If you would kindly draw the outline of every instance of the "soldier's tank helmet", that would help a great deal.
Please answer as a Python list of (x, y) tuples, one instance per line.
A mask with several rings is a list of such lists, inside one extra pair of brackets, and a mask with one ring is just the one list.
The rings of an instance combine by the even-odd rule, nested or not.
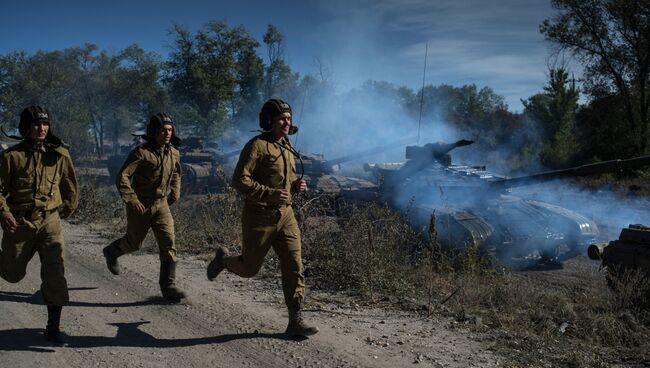
[[(271, 130), (272, 126), (272, 120), (278, 116), (282, 114), (287, 112), (292, 114), (292, 110), (290, 105), (285, 101), (276, 97), (265, 102), (259, 114), (259, 125), (262, 130), (267, 131)], [(289, 134), (294, 134), (298, 131), (298, 127), (292, 124), (290, 129)]]
[(33, 123), (44, 123), (48, 124), (52, 129), (53, 120), (51, 115), (49, 111), (44, 107), (35, 105), (36, 106), (30, 106), (24, 109), (21, 114), (18, 128), (21, 136), (24, 137), (28, 135), (30, 128)]
[(49, 129), (44, 141), (57, 146), (63, 145), (64, 147), (68, 147), (60, 138), (54, 135), (52, 127), (53, 128), (54, 119), (51, 113), (43, 106), (34, 105), (26, 108), (21, 112), (18, 128), (21, 137), (11, 136), (9, 137), (17, 139), (26, 138), (29, 134), (30, 129), (32, 124), (44, 123), (49, 125)]
[(145, 139), (149, 141), (154, 140), (159, 129), (166, 125), (172, 125), (172, 134), (171, 143), (175, 146), (179, 146), (181, 142), (180, 138), (176, 136), (176, 131), (174, 123), (172, 117), (164, 112), (160, 112), (152, 116), (151, 117), (146, 127), (146, 135)]

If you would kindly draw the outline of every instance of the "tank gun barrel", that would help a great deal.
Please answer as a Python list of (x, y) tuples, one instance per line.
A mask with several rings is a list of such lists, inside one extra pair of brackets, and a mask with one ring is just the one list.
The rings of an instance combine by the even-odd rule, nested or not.
[(240, 149), (236, 149), (238, 150), (235, 150), (220, 154), (216, 154), (216, 156), (219, 160), (224, 161), (228, 160), (228, 159), (237, 155), (242, 151)]
[(491, 187), (498, 189), (528, 185), (540, 182), (548, 181), (565, 178), (586, 176), (607, 173), (617, 173), (625, 169), (636, 168), (650, 165), (650, 155), (649, 155), (622, 160), (614, 160), (599, 162), (561, 170), (549, 171), (527, 176), (499, 180), (490, 183)]
[(329, 167), (332, 167), (339, 164), (361, 158), (371, 155), (387, 151), (387, 150), (397, 148), (414, 141), (418, 138), (416, 136), (412, 136), (401, 140), (390, 142), (386, 144), (376, 147), (337, 158), (331, 160), (327, 160), (326, 163)]

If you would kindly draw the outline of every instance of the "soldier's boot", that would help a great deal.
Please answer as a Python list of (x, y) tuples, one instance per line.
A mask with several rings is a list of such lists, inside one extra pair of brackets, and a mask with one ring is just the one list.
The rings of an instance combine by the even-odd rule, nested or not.
[(62, 308), (61, 306), (47, 306), (48, 315), (48, 319), (46, 328), (44, 334), (45, 340), (56, 346), (67, 346), (67, 341), (66, 337), (64, 333), (60, 331), (60, 319)]
[(166, 298), (172, 301), (178, 302), (182, 299), (186, 298), (186, 294), (181, 290), (175, 286), (176, 267), (177, 263), (169, 260), (161, 260), (160, 267), (160, 275), (159, 282), (162, 295)]
[(289, 321), (285, 333), (290, 335), (297, 336), (308, 336), (316, 334), (319, 330), (317, 327), (306, 324), (303, 319), (300, 307), (291, 307), (288, 309), (289, 313)]
[(225, 268), (225, 264), (224, 257), (226, 256), (225, 252), (223, 248), (220, 247), (216, 249), (214, 258), (209, 264), (206, 272), (208, 280), (213, 281)]
[(119, 239), (114, 241), (109, 245), (103, 248), (103, 254), (106, 260), (107, 267), (112, 274), (116, 275), (120, 275), (120, 268), (118, 260), (118, 256), (119, 257), (125, 253), (120, 249), (118, 245), (121, 239)]

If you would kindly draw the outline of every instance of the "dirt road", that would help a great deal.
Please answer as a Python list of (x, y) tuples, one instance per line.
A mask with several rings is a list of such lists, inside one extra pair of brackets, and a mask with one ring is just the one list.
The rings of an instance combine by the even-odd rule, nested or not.
[(70, 288), (71, 304), (63, 310), (62, 328), (70, 337), (68, 347), (49, 347), (41, 337), (46, 315), (40, 294), (39, 261), (37, 255), (30, 263), (27, 278), (15, 285), (0, 279), (0, 367), (314, 367), (385, 367), (408, 366), (443, 367), (488, 367), (501, 365), (489, 349), (489, 342), (480, 342), (480, 337), (454, 328), (452, 321), (427, 319), (386, 310), (361, 308), (353, 303), (333, 302), (324, 294), (308, 293), (305, 316), (322, 330), (310, 339), (298, 340), (282, 335), (287, 319), (279, 285), (267, 280), (237, 278), (228, 274), (220, 276), (215, 283), (205, 278), (205, 259), (181, 258), (178, 271), (179, 285), (189, 293), (189, 301), (182, 304), (168, 304), (158, 296), (158, 261), (155, 255), (140, 254), (125, 256), (120, 259), (124, 272), (115, 277), (106, 270), (101, 249), (108, 242), (89, 226), (65, 224), (67, 245), (66, 274)]

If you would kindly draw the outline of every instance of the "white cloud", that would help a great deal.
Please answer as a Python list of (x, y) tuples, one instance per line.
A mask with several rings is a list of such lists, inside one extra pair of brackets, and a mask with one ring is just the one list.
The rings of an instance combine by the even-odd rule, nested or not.
[(480, 0), (444, 0), (438, 1), (416, 0), (402, 0), (348, 1), (334, 0), (321, 3), (321, 11), (332, 16), (318, 32), (321, 40), (334, 40), (330, 46), (331, 58), (335, 67), (335, 76), (342, 85), (351, 85), (367, 79), (387, 80), (393, 83), (419, 88), (424, 58), (425, 44), (429, 45), (427, 76), (427, 84), (445, 83), (455, 85), (470, 83), (490, 86), (498, 93), (505, 96), (510, 106), (516, 110), (521, 108), (520, 100), (540, 91), (545, 82), (547, 47), (537, 28), (541, 22), (553, 14), (548, 0), (519, 1), (515, 0), (484, 1)]

